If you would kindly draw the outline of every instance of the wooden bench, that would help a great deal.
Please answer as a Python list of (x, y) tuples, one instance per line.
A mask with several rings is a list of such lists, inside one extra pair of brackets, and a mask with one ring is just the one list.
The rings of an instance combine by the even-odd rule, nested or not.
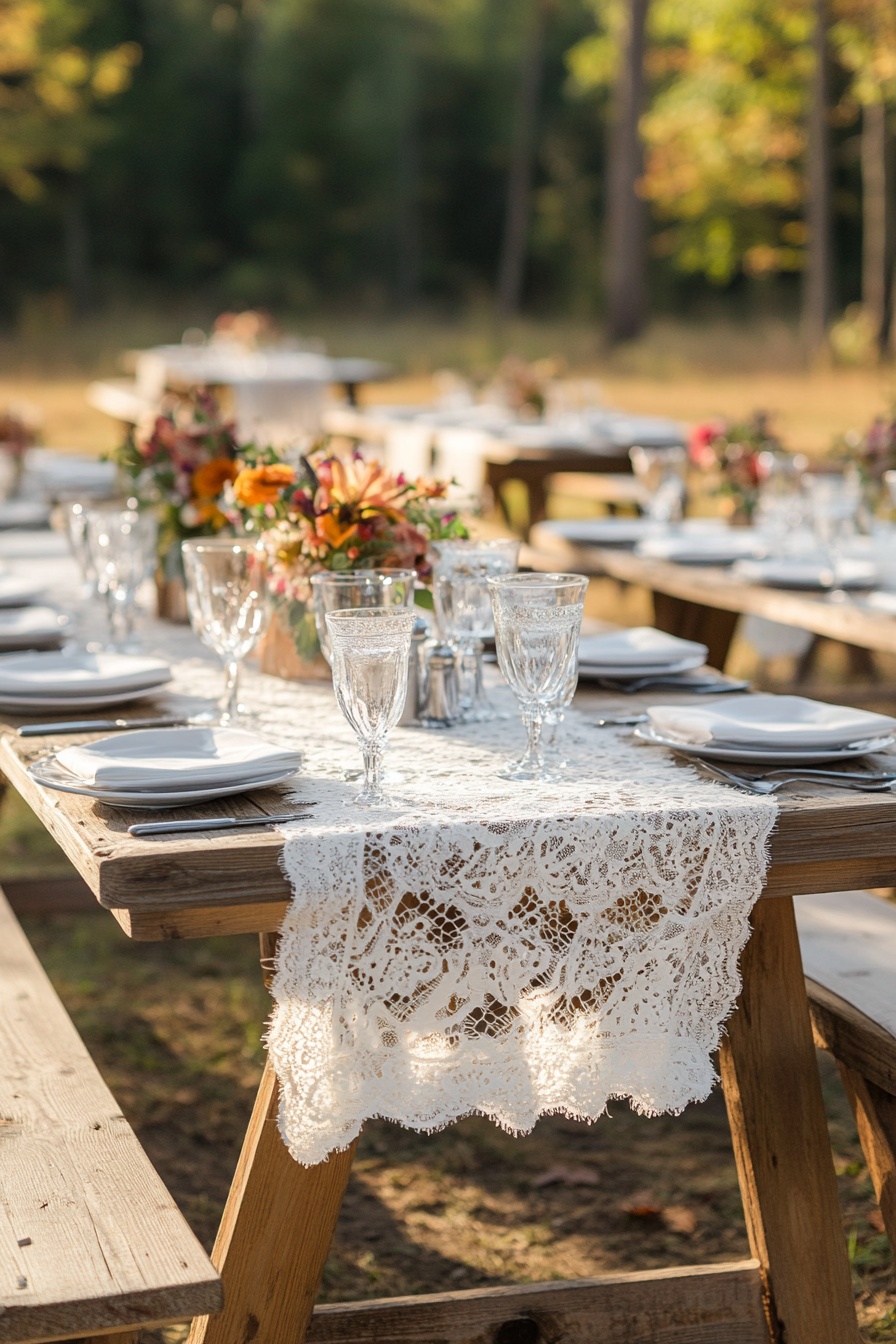
[(156, 1173), (100, 1075), (4, 897), (0, 891), (0, 1344), (76, 1339), (99, 1344), (99, 1338), (134, 1341), (139, 1328), (176, 1322), (221, 1309), (221, 1280)]
[(795, 904), (815, 1044), (831, 1053), (837, 1061), (856, 1120), (858, 1132), (891, 1246), (896, 1250), (896, 906), (861, 890), (851, 892), (797, 897)]

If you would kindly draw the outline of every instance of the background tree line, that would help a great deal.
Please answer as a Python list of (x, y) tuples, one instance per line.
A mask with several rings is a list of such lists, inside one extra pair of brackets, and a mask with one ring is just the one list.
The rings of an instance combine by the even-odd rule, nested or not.
[(638, 334), (651, 305), (685, 311), (707, 294), (766, 295), (794, 306), (801, 292), (807, 329), (816, 341), (842, 306), (859, 299), (882, 347), (889, 341), (894, 241), (893, 107), (896, 102), (896, 7), (891, 0), (0, 0), (0, 315), (9, 320), (26, 293), (65, 287), (79, 310), (116, 297), (195, 292), (221, 303), (262, 303), (298, 311), (350, 303), (374, 308), (477, 304), (606, 317), (616, 339)]

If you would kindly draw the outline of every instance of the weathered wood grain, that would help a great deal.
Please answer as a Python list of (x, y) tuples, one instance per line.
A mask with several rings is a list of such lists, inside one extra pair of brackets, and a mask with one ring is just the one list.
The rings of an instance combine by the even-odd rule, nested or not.
[(190, 1318), (196, 1311), (217, 1311), (222, 1297), (218, 1276), (159, 1179), (103, 1081), (0, 892), (0, 1305), (0, 1343), (64, 1339)]
[(222, 1314), (195, 1320), (188, 1344), (237, 1344), (244, 1341), (259, 1344), (301, 1344), (313, 1308), (350, 1171), (356, 1145), (312, 1168), (301, 1167), (289, 1154), (280, 1137), (277, 1125), (279, 1090), (273, 1069), (268, 1059), (213, 1252), (213, 1260), (222, 1273), (226, 1305)]
[(857, 1344), (858, 1334), (845, 1240), (841, 1225), (836, 1183), (806, 1000), (798, 938), (792, 902), (783, 899), (759, 903), (753, 914), (753, 932), (740, 961), (744, 986), (722, 1042), (720, 1065), (751, 1249), (761, 1266), (771, 1337), (795, 1344)]
[[(129, 937), (140, 940), (207, 936), (220, 933), (271, 932), (278, 928), (291, 893), (280, 866), (283, 839), (273, 829), (135, 839), (127, 835), (127, 826), (147, 813), (106, 808), (82, 796), (54, 792), (34, 783), (25, 772), (30, 760), (47, 749), (17, 738), (9, 729), (0, 735), (0, 768), (48, 828), (103, 905), (111, 911)], [(771, 861), (765, 896), (775, 896), (849, 888), (896, 885), (896, 795), (862, 794), (809, 786), (781, 795), (778, 821), (770, 845)], [(177, 811), (177, 816), (254, 815), (290, 810), (282, 790), (273, 789)], [(577, 701), (586, 711), (618, 706), (621, 697), (585, 691)], [(626, 712), (648, 702), (649, 696), (625, 697)], [(601, 738), (595, 729), (595, 751)]]
[(859, 1137), (891, 1248), (896, 1245), (896, 1097), (840, 1062), (840, 1072), (855, 1118)]
[(726, 1344), (768, 1344), (757, 1262), (750, 1262), (609, 1276), (596, 1279), (515, 1286), (316, 1307), (307, 1335), (308, 1344), (455, 1344), (550, 1344), (562, 1340), (564, 1344)]

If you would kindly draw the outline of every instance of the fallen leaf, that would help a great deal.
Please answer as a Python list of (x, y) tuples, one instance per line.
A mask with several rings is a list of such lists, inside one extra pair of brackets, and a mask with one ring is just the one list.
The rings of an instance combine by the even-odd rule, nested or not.
[(557, 1165), (536, 1175), (530, 1183), (533, 1188), (537, 1189), (556, 1184), (568, 1186), (595, 1186), (599, 1184), (600, 1178), (598, 1172), (593, 1168), (585, 1166), (575, 1166)]
[(874, 1209), (868, 1216), (867, 1220), (870, 1226), (877, 1232), (882, 1233), (886, 1230), (883, 1218), (879, 1209)]
[(669, 1230), (684, 1236), (691, 1236), (696, 1231), (697, 1221), (694, 1212), (686, 1206), (669, 1206), (662, 1210), (662, 1221)]
[(632, 1217), (641, 1218), (655, 1218), (661, 1216), (663, 1212), (663, 1207), (650, 1190), (638, 1192), (620, 1206), (622, 1212)]

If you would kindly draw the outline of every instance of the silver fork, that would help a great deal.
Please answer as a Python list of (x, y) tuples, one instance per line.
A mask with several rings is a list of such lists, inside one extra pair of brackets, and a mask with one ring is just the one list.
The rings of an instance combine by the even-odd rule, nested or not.
[(855, 791), (878, 792), (892, 791), (896, 785), (896, 780), (882, 780), (863, 782), (855, 778), (834, 778), (796, 771), (785, 776), (772, 779), (747, 778), (723, 769), (715, 764), (700, 760), (699, 765), (704, 771), (716, 779), (733, 785), (745, 791), (759, 795), (772, 795), (789, 784), (800, 783), (816, 783)]

